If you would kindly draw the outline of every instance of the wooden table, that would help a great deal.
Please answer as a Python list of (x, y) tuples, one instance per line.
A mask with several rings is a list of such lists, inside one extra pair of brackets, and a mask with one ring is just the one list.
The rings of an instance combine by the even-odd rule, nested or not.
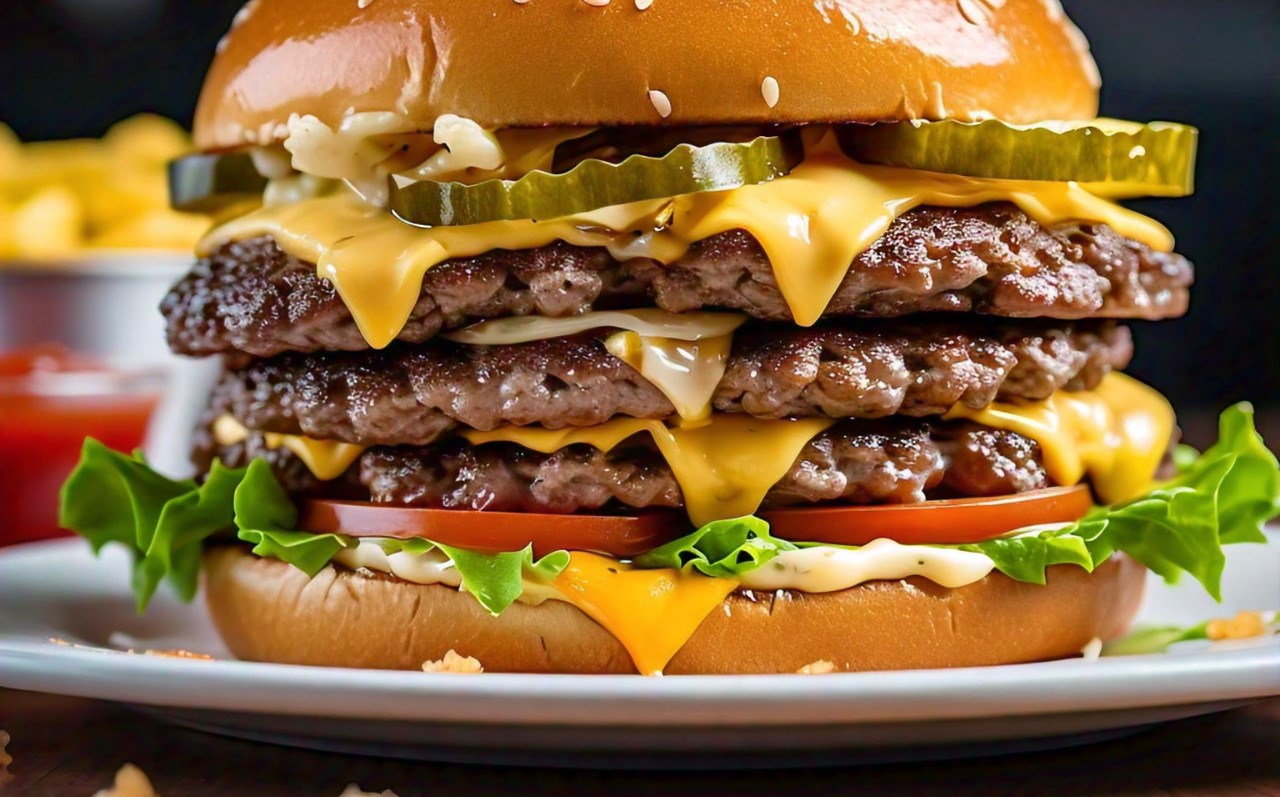
[[(370, 790), (393, 789), (400, 796), (478, 797), (493, 794), (523, 797), (610, 794), (791, 797), (908, 795), (958, 797), (969, 795), (1214, 795), (1222, 797), (1280, 795), (1280, 699), (1232, 712), (1169, 724), (1132, 737), (1079, 748), (1007, 757), (839, 769), (674, 773), (507, 769), (390, 761), (288, 749), (181, 730), (109, 704), (0, 689), (0, 728), (10, 733), (11, 781), (0, 789), (7, 795), (87, 797), (110, 783), (118, 767), (130, 761), (148, 773), (161, 797), (219, 797), (226, 795), (285, 797), (336, 797), (353, 781)], [(768, 738), (761, 738), (762, 755), (767, 755)]]

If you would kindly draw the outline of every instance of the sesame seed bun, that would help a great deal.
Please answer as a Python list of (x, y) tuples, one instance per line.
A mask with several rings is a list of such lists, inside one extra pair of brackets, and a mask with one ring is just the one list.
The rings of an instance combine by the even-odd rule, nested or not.
[(196, 146), (213, 150), (278, 141), (291, 114), (313, 115), (333, 127), (350, 112), (396, 112), (424, 132), (445, 112), (469, 118), (485, 127), (752, 124), (954, 118), (964, 120), (997, 118), (1016, 123), (1095, 116), (1099, 81), (1085, 40), (1054, 0), (837, 0), (797, 0), (712, 2), (611, 0), (372, 0), (255, 0), (247, 6), (220, 47), (201, 96), (195, 122)]
[[(712, 611), (666, 669), (667, 674), (793, 673), (817, 662), (830, 662), (834, 671), (880, 670), (990, 665), (1078, 656), (1092, 638), (1109, 639), (1123, 632), (1139, 607), (1146, 571), (1139, 563), (1116, 554), (1090, 574), (1072, 564), (1050, 567), (1047, 586), (1017, 582), (997, 573), (964, 587), (949, 590), (922, 578), (871, 582), (848, 590), (818, 594), (791, 592), (730, 595), (722, 608)], [(477, 659), (486, 672), (632, 673), (636, 672), (622, 645), (593, 620), (569, 604), (551, 599), (537, 606), (515, 603), (498, 617), (492, 617), (470, 596), (447, 586), (425, 585), (329, 566), (312, 579), (289, 565), (255, 556), (241, 546), (212, 547), (205, 555), (207, 603), (216, 626), (234, 655), (247, 660), (342, 667), (419, 670), (425, 662), (446, 660), (450, 653)]]

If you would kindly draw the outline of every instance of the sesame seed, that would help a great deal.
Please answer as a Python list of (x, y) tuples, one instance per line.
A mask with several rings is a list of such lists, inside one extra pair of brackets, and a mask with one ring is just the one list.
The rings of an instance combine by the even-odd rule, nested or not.
[(648, 97), (653, 106), (660, 116), (664, 118), (670, 116), (672, 109), (671, 101), (665, 93), (659, 90), (649, 90)]
[(515, 3), (521, 5), (526, 4), (530, 1), (528, 0), (514, 0)]
[(362, 10), (368, 8), (372, 4), (373, 0), (357, 0), (357, 4), (358, 8)]
[(638, 10), (642, 11), (646, 10), (652, 6), (654, 0), (635, 0), (635, 5)]
[(608, 5), (612, 0), (582, 0), (587, 4), (596, 7), (603, 7)]
[(773, 76), (766, 76), (762, 82), (761, 87), (762, 96), (768, 107), (772, 108), (776, 106), (780, 97), (780, 87), (778, 81)]

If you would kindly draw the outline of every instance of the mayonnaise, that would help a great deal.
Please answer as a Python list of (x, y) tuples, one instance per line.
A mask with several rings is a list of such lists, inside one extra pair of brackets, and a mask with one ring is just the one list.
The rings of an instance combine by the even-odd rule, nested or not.
[(759, 568), (740, 576), (741, 588), (763, 590), (790, 589), (813, 593), (830, 592), (850, 588), (871, 580), (897, 580), (919, 575), (947, 588), (960, 587), (980, 580), (993, 570), (994, 562), (984, 554), (939, 547), (903, 545), (888, 539), (878, 539), (856, 550), (822, 546), (782, 552)]

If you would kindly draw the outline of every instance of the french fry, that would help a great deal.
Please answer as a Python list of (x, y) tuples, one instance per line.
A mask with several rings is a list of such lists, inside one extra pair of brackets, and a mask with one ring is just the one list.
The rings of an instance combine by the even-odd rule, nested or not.
[(69, 189), (63, 186), (51, 186), (38, 192), (17, 207), (13, 215), (12, 235), (16, 256), (37, 259), (50, 259), (75, 254), (83, 245), (84, 212), (78, 197)]
[(115, 124), (106, 133), (102, 142), (113, 158), (137, 164), (146, 164), (163, 167), (166, 163), (189, 152), (191, 147), (189, 139), (183, 128), (167, 118), (153, 114), (141, 114)]
[(210, 226), (208, 220), (203, 216), (181, 213), (167, 209), (156, 209), (135, 217), (104, 232), (88, 241), (89, 247), (190, 250)]
[(75, 255), (83, 247), (152, 248), (189, 251), (209, 226), (208, 217), (175, 213), (168, 206), (165, 164), (190, 150), (189, 137), (179, 125), (163, 117), (146, 114), (127, 119), (110, 128), (101, 140), (83, 139), (22, 144), (10, 129), (0, 124), (0, 259), (56, 259)]

